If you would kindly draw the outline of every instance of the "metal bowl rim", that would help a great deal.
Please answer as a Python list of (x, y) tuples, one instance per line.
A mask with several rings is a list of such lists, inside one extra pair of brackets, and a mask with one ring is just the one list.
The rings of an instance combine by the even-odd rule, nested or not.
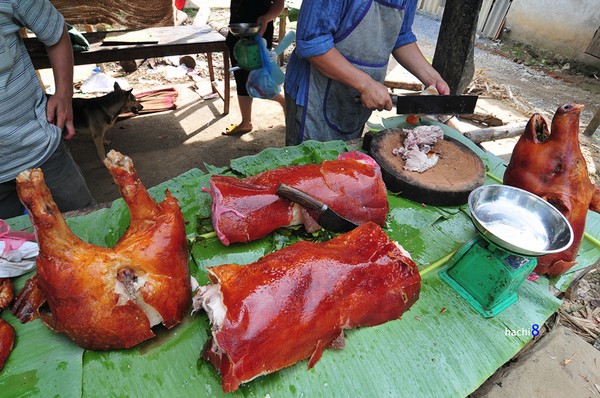
[(255, 23), (233, 23), (228, 25), (229, 30), (234, 36), (253, 35), (260, 31), (261, 24)]
[[(574, 235), (571, 224), (561, 212), (548, 202), (539, 196), (523, 189), (507, 185), (499, 184), (487, 184), (476, 188), (469, 194), (468, 201), (469, 212), (474, 225), (481, 235), (495, 244), (502, 248), (524, 256), (541, 256), (561, 252), (570, 247), (574, 239)], [(474, 210), (474, 204), (475, 198), (481, 191), (493, 189), (508, 191), (512, 190), (524, 195), (534, 200), (535, 202), (548, 207), (549, 211), (555, 214), (557, 218), (562, 220), (567, 227), (569, 234), (569, 241), (562, 247), (550, 250), (536, 251), (516, 246), (499, 238), (486, 228), (484, 221), (479, 218)]]

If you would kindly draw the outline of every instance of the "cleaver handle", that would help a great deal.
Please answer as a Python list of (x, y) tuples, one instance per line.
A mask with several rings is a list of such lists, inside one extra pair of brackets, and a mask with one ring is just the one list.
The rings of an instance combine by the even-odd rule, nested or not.
[[(396, 105), (398, 96), (394, 94), (390, 94), (390, 97), (392, 101), (393, 105)], [(355, 103), (360, 104), (361, 102), (361, 97), (360, 95), (356, 95), (354, 98)]]
[(322, 213), (328, 209), (327, 205), (315, 198), (309, 195), (302, 191), (288, 185), (280, 183), (276, 191), (278, 195), (303, 206)]

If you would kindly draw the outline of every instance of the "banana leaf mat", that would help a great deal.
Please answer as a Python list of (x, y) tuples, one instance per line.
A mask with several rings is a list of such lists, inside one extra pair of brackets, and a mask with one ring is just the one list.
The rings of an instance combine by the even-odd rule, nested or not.
[[(535, 281), (525, 281), (518, 291), (519, 301), (495, 317), (486, 320), (437, 276), (451, 254), (476, 234), (465, 207), (428, 207), (389, 194), (390, 210), (385, 231), (411, 253), (423, 276), (421, 297), (402, 318), (376, 327), (354, 329), (346, 332), (346, 348), (336, 351), (326, 350), (318, 363), (309, 371), (305, 361), (242, 385), (239, 390), (228, 394), (222, 392), (218, 375), (212, 366), (198, 357), (209, 336), (210, 327), (205, 313), (188, 317), (183, 323), (169, 331), (158, 328), (157, 337), (131, 349), (106, 352), (86, 351), (76, 346), (65, 337), (52, 332), (38, 320), (22, 325), (6, 310), (1, 316), (14, 326), (17, 336), (15, 347), (0, 376), (0, 389), (3, 397), (217, 397), (221, 396), (284, 397), (338, 397), (361, 396), (397, 397), (462, 397), (472, 392), (531, 340), (533, 325), (542, 325), (561, 304), (549, 291), (549, 284), (568, 286), (568, 275), (557, 281), (542, 277)], [(190, 271), (201, 284), (207, 282), (206, 267), (224, 263), (247, 264), (291, 242), (295, 235), (276, 233), (254, 242), (224, 246), (210, 234), (201, 233), (202, 220), (210, 217), (210, 196), (201, 188), (208, 187), (209, 175), (195, 168), (149, 190), (157, 200), (163, 200), (165, 189), (169, 189), (178, 199), (187, 223), (186, 228), (191, 247)], [(234, 173), (245, 176), (283, 165), (316, 162), (337, 157), (338, 153), (348, 149), (347, 144), (339, 141), (320, 143), (309, 141), (296, 147), (272, 148), (253, 156), (235, 159), (227, 169), (206, 166), (210, 173)], [(128, 211), (120, 198), (111, 207), (67, 220), (70, 226), (79, 237), (94, 244), (113, 246), (128, 226)], [(584, 239), (578, 258), (580, 268), (598, 261), (600, 248), (592, 241), (600, 236), (600, 216), (591, 213), (585, 230), (593, 240)], [(487, 183), (499, 183), (505, 167), (501, 160), (481, 150), (447, 126), (441, 125), (446, 133), (462, 141), (482, 157), (488, 171)], [(32, 227), (25, 216), (8, 220), (14, 230)], [(29, 274), (15, 280), (16, 289), (20, 289)], [(396, 128), (404, 120), (397, 119)]]

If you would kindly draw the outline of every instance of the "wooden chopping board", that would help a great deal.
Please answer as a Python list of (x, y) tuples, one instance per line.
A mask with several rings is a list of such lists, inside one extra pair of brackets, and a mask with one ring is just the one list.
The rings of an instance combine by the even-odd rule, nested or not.
[(401, 156), (392, 155), (392, 150), (403, 145), (405, 134), (401, 128), (393, 128), (384, 130), (373, 135), (369, 145), (370, 154), (381, 167), (384, 181), (388, 190), (408, 199), (426, 204), (440, 206), (456, 206), (465, 204), (471, 191), (484, 183), (486, 175), (485, 166), (479, 156), (465, 145), (447, 136), (432, 147), (439, 157), (438, 163), (433, 167), (421, 173), (404, 169), (404, 161)]

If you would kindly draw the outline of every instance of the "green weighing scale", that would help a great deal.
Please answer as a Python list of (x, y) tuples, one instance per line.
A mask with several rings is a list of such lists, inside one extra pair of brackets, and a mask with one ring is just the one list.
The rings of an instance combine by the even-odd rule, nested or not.
[[(261, 46), (257, 40), (262, 40), (266, 49), (266, 42), (263, 38), (259, 38), (258, 34), (261, 25), (254, 23), (236, 23), (228, 25), (231, 34), (240, 38), (233, 48), (233, 52), (235, 57), (239, 64), (229, 70), (233, 71), (241, 68), (247, 71), (257, 70), (264, 67), (261, 55)], [(274, 63), (271, 69), (272, 76), (277, 84), (283, 84), (285, 76), (282, 70), (275, 62), (275, 58), (280, 55), (292, 44), (296, 37), (294, 31), (288, 31), (285, 35), (274, 49), (269, 51), (269, 56), (272, 57), (271, 62)]]
[(537, 265), (537, 257), (566, 250), (573, 243), (573, 231), (567, 219), (553, 206), (538, 196), (521, 189), (505, 185), (494, 184), (481, 186), (471, 192), (468, 198), (468, 202), (471, 218), (479, 234), (459, 249), (449, 261), (448, 267), (440, 272), (440, 277), (462, 296), (469, 304), (486, 318), (495, 316), (518, 300), (516, 291)]
[(232, 35), (239, 37), (238, 41), (235, 45), (233, 51), (240, 67), (248, 71), (255, 70), (262, 68), (262, 63), (259, 44), (255, 37), (260, 30), (261, 25), (254, 23), (235, 23), (227, 26)]

